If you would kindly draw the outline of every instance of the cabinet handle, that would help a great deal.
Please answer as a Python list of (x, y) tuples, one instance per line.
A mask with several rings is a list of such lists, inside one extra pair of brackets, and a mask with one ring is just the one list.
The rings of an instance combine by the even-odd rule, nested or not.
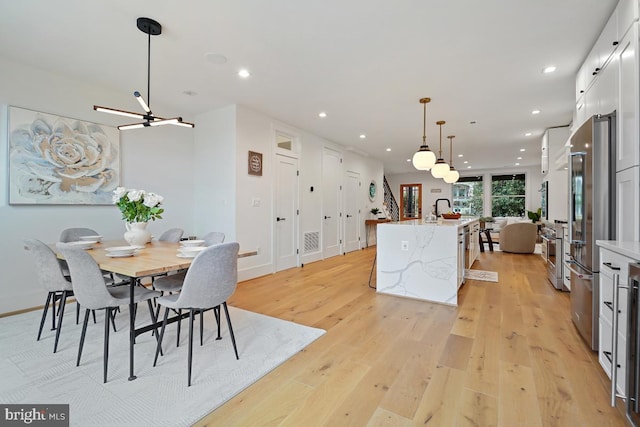
[(332, 217), (330, 216), (324, 216), (324, 219), (329, 219)]
[(612, 350), (611, 354), (612, 360), (612, 371), (611, 379), (612, 383), (611, 388), (611, 406), (615, 407), (617, 394), (616, 390), (617, 380), (617, 370), (620, 366), (617, 364), (618, 356), (618, 348), (617, 350), (618, 342), (618, 328), (619, 298), (619, 289), (628, 289), (628, 286), (620, 286), (619, 279), (619, 274), (613, 274), (613, 307), (612, 342)]
[(283, 221), (287, 219), (286, 218), (278, 217), (277, 218), (277, 222)]
[(615, 266), (610, 262), (603, 262), (603, 264), (612, 270), (619, 271), (620, 269), (620, 267)]

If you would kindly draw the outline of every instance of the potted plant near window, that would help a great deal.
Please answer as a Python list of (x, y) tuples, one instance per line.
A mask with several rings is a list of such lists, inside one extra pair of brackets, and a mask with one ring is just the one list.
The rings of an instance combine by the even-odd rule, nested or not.
[(540, 222), (542, 213), (542, 208), (538, 208), (537, 211), (527, 211), (528, 218), (532, 220), (533, 223), (537, 223)]

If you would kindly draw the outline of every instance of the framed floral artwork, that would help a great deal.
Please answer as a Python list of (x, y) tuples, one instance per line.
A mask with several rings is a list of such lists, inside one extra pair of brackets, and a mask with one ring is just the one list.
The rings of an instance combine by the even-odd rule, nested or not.
[(120, 157), (119, 134), (116, 128), (98, 124), (10, 106), (9, 113), (9, 204), (77, 204), (92, 205), (113, 204), (112, 198), (113, 190), (119, 186), (120, 176)]

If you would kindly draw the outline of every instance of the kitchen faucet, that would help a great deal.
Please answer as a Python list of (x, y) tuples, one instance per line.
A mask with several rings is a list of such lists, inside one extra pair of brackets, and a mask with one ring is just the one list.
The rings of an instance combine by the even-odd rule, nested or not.
[(445, 198), (440, 198), (435, 200), (435, 214), (437, 218), (439, 216), (438, 211), (438, 202), (441, 201), (446, 201), (448, 205), (449, 209), (451, 209), (451, 204), (449, 199)]

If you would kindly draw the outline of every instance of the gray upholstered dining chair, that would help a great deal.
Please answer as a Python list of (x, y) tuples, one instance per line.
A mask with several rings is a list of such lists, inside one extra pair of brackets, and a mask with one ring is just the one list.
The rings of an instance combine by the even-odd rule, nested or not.
[[(81, 305), (86, 308), (80, 341), (76, 365), (79, 366), (89, 317), (89, 310), (105, 309), (104, 345), (103, 362), (103, 381), (107, 383), (108, 356), (109, 350), (109, 319), (112, 319), (113, 311), (121, 305), (128, 305), (130, 301), (130, 289), (126, 287), (107, 287), (104, 281), (101, 270), (93, 258), (84, 250), (58, 242), (58, 247), (69, 265), (73, 290), (76, 298)], [(151, 300), (160, 294), (144, 287), (133, 287), (135, 303), (147, 301), (152, 322), (157, 323)]]
[(169, 310), (189, 309), (189, 336), (188, 359), (188, 387), (191, 383), (193, 335), (193, 321), (196, 313), (211, 309), (218, 310), (217, 321), (219, 335), (220, 323), (219, 311), (221, 304), (224, 309), (228, 327), (236, 358), (239, 359), (235, 338), (226, 302), (229, 297), (234, 293), (237, 283), (237, 259), (240, 245), (236, 242), (231, 242), (211, 246), (199, 253), (194, 259), (185, 276), (181, 292), (176, 294), (159, 297), (156, 302), (166, 308), (154, 359), (154, 367), (156, 365), (167, 323)]
[(89, 236), (97, 236), (100, 234), (94, 230), (89, 228), (77, 227), (68, 228), (63, 230), (60, 235), (59, 241), (64, 243), (76, 241), (81, 240), (80, 237)]
[[(172, 294), (181, 290), (187, 270), (183, 270), (176, 273), (167, 275), (162, 277), (157, 277), (153, 282), (153, 288), (163, 294)], [(223, 243), (225, 238), (225, 234), (221, 232), (214, 232), (216, 231), (207, 233), (203, 237), (205, 247)], [(203, 322), (203, 318), (201, 314), (200, 319), (200, 340), (201, 346), (203, 339), (202, 332)], [(177, 345), (179, 347), (181, 321), (178, 322)], [(156, 314), (158, 317), (159, 311), (159, 306)]]
[(211, 246), (211, 245), (223, 243), (225, 238), (225, 234), (221, 232), (217, 232), (213, 231), (215, 232), (210, 232), (204, 235), (203, 238), (205, 246)]
[(180, 242), (181, 237), (184, 233), (183, 229), (179, 228), (172, 228), (162, 233), (158, 239), (158, 241), (161, 241), (175, 243)]
[[(74, 296), (72, 285), (69, 278), (64, 275), (61, 265), (54, 251), (42, 242), (36, 239), (25, 239), (23, 242), (25, 250), (29, 251), (32, 255), (35, 261), (35, 270), (38, 281), (48, 292), (46, 301), (43, 311), (37, 336), (37, 340), (40, 340), (43, 328), (49, 308), (51, 305), (52, 319), (52, 330), (56, 330), (56, 333), (53, 352), (57, 351), (58, 344), (61, 331), (66, 302), (67, 298)], [(56, 325), (56, 312), (55, 305), (59, 300), (58, 321)]]

